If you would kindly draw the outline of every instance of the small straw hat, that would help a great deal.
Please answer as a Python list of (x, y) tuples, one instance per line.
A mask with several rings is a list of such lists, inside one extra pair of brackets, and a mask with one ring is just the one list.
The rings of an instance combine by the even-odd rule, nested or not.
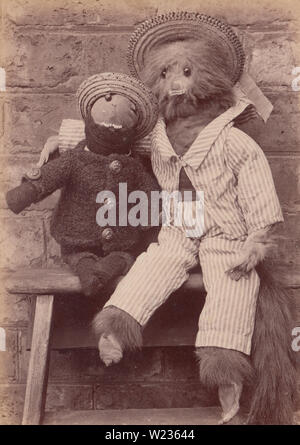
[(153, 128), (157, 122), (158, 114), (158, 107), (157, 100), (149, 89), (137, 79), (122, 73), (113, 73), (108, 72), (94, 75), (85, 80), (79, 87), (76, 94), (81, 114), (85, 121), (94, 103), (101, 97), (111, 94), (117, 94), (125, 96), (135, 104), (138, 116), (138, 122), (135, 132), (134, 139), (139, 139), (145, 137)]
[(233, 85), (238, 81), (243, 71), (245, 56), (242, 46), (237, 36), (230, 26), (218, 19), (204, 14), (185, 12), (172, 12), (165, 14), (156, 16), (141, 23), (136, 29), (130, 38), (127, 56), (127, 60), (131, 74), (138, 78), (145, 65), (145, 61), (149, 52), (154, 48), (163, 44), (174, 41), (190, 39), (206, 40), (210, 45), (214, 46), (217, 44), (223, 48), (224, 52), (224, 64), (227, 68)]

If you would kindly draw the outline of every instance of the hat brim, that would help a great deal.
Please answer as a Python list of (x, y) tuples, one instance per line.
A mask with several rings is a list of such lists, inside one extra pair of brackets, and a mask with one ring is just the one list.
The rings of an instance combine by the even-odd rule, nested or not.
[(217, 41), (224, 51), (224, 55), (233, 86), (237, 82), (243, 72), (245, 57), (241, 43), (236, 35), (230, 26), (218, 19), (203, 14), (183, 12), (170, 13), (157, 16), (145, 21), (139, 25), (130, 38), (127, 56), (127, 60), (131, 74), (136, 77), (140, 78), (146, 62), (149, 52), (160, 45), (177, 40), (195, 39), (202, 40), (204, 39), (212, 44)]
[(154, 127), (157, 121), (158, 115), (158, 107), (157, 100), (151, 91), (142, 83), (137, 79), (122, 73), (102, 73), (91, 76), (81, 84), (76, 93), (81, 114), (85, 121), (93, 105), (99, 98), (104, 96), (109, 93), (114, 94), (119, 94), (126, 97), (134, 103), (136, 107), (138, 116), (138, 121), (135, 130), (134, 139), (140, 139), (146, 136)]

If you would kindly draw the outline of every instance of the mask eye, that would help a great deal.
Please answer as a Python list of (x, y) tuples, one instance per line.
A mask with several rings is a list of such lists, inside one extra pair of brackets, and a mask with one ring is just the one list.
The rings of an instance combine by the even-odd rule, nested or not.
[(167, 70), (168, 69), (164, 68), (161, 73), (161, 77), (164, 78), (166, 78)]
[(183, 71), (184, 75), (187, 77), (189, 77), (191, 74), (191, 69), (189, 67), (185, 67)]

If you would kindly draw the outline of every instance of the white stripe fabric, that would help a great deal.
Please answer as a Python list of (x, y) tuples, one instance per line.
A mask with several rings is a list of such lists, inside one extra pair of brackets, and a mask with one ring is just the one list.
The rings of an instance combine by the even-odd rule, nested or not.
[(199, 263), (197, 259), (199, 241), (195, 242), (185, 236), (184, 232), (180, 228), (174, 227), (162, 227), (158, 237), (158, 242), (150, 245), (147, 251), (140, 255), (128, 273), (122, 280), (105, 306), (113, 305), (125, 311), (138, 321), (142, 326), (145, 325), (156, 309), (164, 303), (171, 293), (180, 287), (188, 279), (188, 270)]
[(65, 119), (62, 122), (59, 132), (59, 151), (64, 152), (73, 148), (80, 142), (85, 139), (85, 126), (83, 120)]
[(250, 352), (259, 282), (257, 274), (254, 270), (248, 275), (248, 279), (242, 278), (236, 283), (225, 272), (234, 256), (238, 254), (247, 236), (252, 232), (283, 220), (281, 210), (268, 163), (260, 147), (247, 135), (233, 127), (233, 119), (241, 113), (248, 105), (247, 101), (241, 100), (238, 104), (228, 110), (204, 128), (184, 156), (178, 156), (173, 149), (167, 136), (165, 122), (160, 118), (151, 136), (151, 154), (153, 170), (162, 189), (170, 193), (178, 190), (180, 170), (184, 169), (195, 190), (204, 192), (204, 231), (202, 237), (187, 237), (185, 228), (170, 226), (162, 227), (157, 242), (150, 245), (147, 251), (140, 255), (127, 275), (119, 284), (105, 307), (113, 305), (127, 312), (143, 326), (159, 306), (164, 303), (170, 294), (181, 286), (188, 277), (188, 270), (196, 265), (198, 255), (202, 268), (204, 281), (207, 292), (206, 302), (199, 320), (199, 330), (196, 340), (196, 346), (216, 346), (238, 350), (246, 354)]
[(162, 204), (162, 208), (163, 216), (162, 225), (182, 227), (187, 237), (192, 238), (200, 238), (204, 232), (204, 203), (203, 194), (198, 194), (198, 201), (192, 201), (184, 200), (185, 192), (182, 196), (174, 195), (167, 195), (163, 197)]
[(251, 350), (251, 341), (254, 328), (255, 314), (257, 297), (259, 289), (259, 277), (254, 269), (248, 275), (247, 279), (243, 277), (236, 281), (233, 280), (225, 273), (228, 268), (229, 261), (234, 260), (244, 243), (238, 240), (230, 240), (220, 237), (216, 238), (205, 238), (200, 244), (199, 255), (203, 276), (205, 288), (207, 293), (204, 307), (200, 315), (198, 330), (196, 341), (196, 346), (211, 346), (220, 347), (237, 350), (249, 355)]
[(235, 106), (231, 108), (213, 121), (202, 131), (184, 156), (178, 156), (173, 149), (167, 136), (165, 122), (160, 118), (152, 134), (152, 167), (162, 189), (170, 193), (179, 188), (179, 179), (180, 169), (184, 169), (195, 190), (204, 192), (205, 208), (224, 232), (234, 238), (242, 236), (278, 222), (283, 221), (282, 213), (274, 185), (270, 168), (263, 152), (256, 142), (243, 132), (233, 127), (233, 119), (244, 110), (248, 103), (242, 100)]
[[(203, 239), (194, 239), (186, 237), (185, 230), (178, 227), (171, 226), (161, 228), (157, 243), (152, 243), (146, 252), (140, 255), (128, 273), (121, 281), (105, 306), (116, 306), (129, 314), (144, 327), (157, 308), (165, 302), (172, 292), (178, 289), (189, 277), (188, 271), (197, 264), (199, 257), (203, 275), (205, 288), (207, 292), (206, 301), (199, 320), (199, 329), (196, 339), (196, 346), (214, 346), (237, 350), (250, 355), (252, 333), (253, 334), (256, 303), (259, 287), (259, 279), (257, 274), (254, 270), (249, 274), (248, 279), (242, 278), (237, 282), (231, 279), (225, 272), (243, 245), (243, 241), (226, 239), (220, 232), (218, 236), (210, 236)], [(215, 227), (208, 216), (205, 223), (212, 227), (204, 229), (207, 237)]]
[(275, 188), (271, 171), (267, 160), (263, 152), (257, 144), (247, 135), (238, 129), (232, 127), (226, 142), (226, 158), (228, 165), (238, 179), (238, 201), (242, 211), (246, 224), (248, 233), (252, 232), (283, 220), (281, 209)]

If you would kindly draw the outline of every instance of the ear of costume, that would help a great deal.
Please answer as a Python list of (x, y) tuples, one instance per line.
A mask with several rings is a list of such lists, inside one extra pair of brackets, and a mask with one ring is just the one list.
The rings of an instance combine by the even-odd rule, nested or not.
[(172, 12), (154, 17), (141, 23), (136, 29), (131, 37), (128, 48), (127, 61), (132, 75), (140, 78), (146, 64), (149, 53), (161, 45), (175, 41), (191, 39), (200, 40), (204, 39), (212, 46), (219, 45), (224, 54), (224, 68), (232, 82), (232, 88), (239, 80), (238, 89), (238, 94), (245, 94), (255, 107), (258, 114), (266, 121), (272, 109), (272, 105), (257, 86), (254, 81), (244, 71), (245, 55), (240, 41), (235, 33), (230, 26), (218, 19), (204, 14), (182, 11), (180, 12)]

